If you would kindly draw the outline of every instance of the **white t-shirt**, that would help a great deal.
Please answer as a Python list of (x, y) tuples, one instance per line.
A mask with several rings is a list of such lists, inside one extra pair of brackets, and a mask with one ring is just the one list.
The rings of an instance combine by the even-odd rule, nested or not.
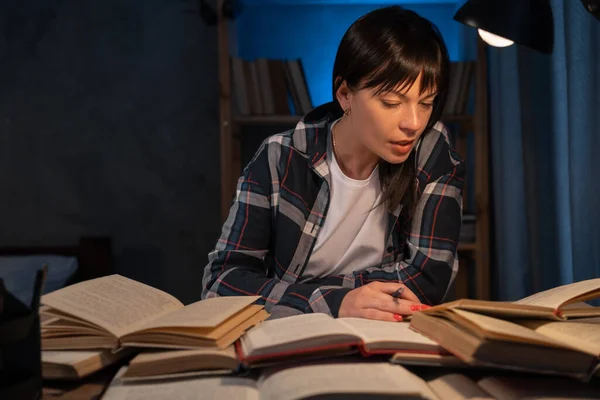
[(324, 223), (319, 232), (311, 255), (303, 276), (303, 280), (341, 274), (347, 274), (373, 266), (381, 263), (385, 245), (385, 237), (387, 214), (384, 206), (379, 204), (381, 200), (381, 191), (378, 168), (377, 166), (366, 180), (357, 180), (347, 177), (342, 171), (335, 158), (330, 134), (328, 142), (328, 164), (330, 171), (330, 203)]

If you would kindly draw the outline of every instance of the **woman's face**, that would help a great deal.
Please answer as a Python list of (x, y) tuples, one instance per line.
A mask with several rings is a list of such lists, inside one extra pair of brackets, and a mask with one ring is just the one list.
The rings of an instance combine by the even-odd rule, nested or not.
[(350, 108), (350, 112), (347, 118), (351, 129), (366, 148), (373, 153), (388, 162), (394, 164), (399, 164), (406, 160), (426, 127), (433, 109), (433, 103), (436, 93), (432, 92), (420, 93), (421, 83), (421, 74), (410, 88), (375, 95), (376, 89), (362, 89), (355, 91), (349, 91), (344, 83), (338, 92), (338, 99), (345, 109)]

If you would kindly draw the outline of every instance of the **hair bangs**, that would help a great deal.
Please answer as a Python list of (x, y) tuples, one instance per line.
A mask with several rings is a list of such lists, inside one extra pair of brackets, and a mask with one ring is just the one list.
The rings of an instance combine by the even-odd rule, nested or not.
[(406, 51), (410, 49), (392, 49), (393, 56), (388, 58), (388, 61), (379, 68), (376, 69), (364, 79), (362, 88), (376, 88), (375, 95), (388, 92), (400, 91), (401, 93), (410, 90), (420, 75), (422, 75), (419, 90), (420, 94), (427, 93), (436, 93), (443, 86), (442, 79), (442, 69), (441, 56), (435, 57), (426, 57), (432, 52), (423, 52), (422, 50)]

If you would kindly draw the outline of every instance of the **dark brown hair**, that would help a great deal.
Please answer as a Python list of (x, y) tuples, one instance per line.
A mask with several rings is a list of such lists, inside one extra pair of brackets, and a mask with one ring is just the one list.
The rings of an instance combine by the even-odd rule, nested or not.
[[(445, 104), (449, 83), (449, 72), (450, 62), (447, 49), (439, 30), (434, 24), (414, 12), (398, 6), (391, 6), (377, 9), (361, 17), (351, 25), (344, 35), (338, 48), (333, 69), (333, 99), (337, 102), (336, 93), (345, 80), (350, 90), (376, 88), (375, 95), (399, 88), (403, 90), (411, 87), (422, 72), (421, 93), (430, 92), (437, 92), (433, 105), (433, 111), (424, 132), (429, 130), (440, 118)], [(390, 212), (402, 203), (412, 212), (416, 204), (417, 196), (415, 154), (414, 149), (403, 164), (391, 164), (383, 160), (380, 161), (379, 172), (383, 195), (382, 202)]]

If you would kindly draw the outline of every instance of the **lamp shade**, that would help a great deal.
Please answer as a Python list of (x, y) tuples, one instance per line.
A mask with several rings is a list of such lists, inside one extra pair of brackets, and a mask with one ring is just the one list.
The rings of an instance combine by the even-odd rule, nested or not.
[(582, 0), (582, 2), (586, 10), (592, 14), (595, 17), (600, 20), (600, 0)]
[(554, 42), (553, 16), (549, 0), (469, 0), (455, 13), (454, 20), (469, 26), (489, 32), (546, 54), (552, 54)]

